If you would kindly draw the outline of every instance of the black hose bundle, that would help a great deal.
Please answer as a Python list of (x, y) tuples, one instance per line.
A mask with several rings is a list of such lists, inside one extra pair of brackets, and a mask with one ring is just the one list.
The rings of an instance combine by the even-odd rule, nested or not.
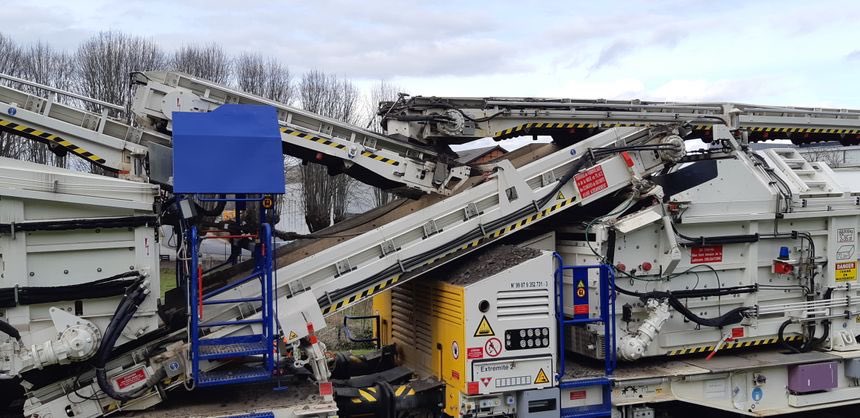
[(746, 293), (751, 293), (757, 291), (756, 286), (739, 286), (714, 289), (698, 289), (678, 291), (671, 292), (667, 291), (656, 291), (644, 293), (635, 292), (621, 288), (616, 285), (615, 288), (619, 293), (631, 296), (637, 297), (644, 302), (650, 299), (665, 299), (679, 313), (692, 322), (702, 326), (717, 327), (717, 328), (738, 323), (745, 319), (745, 313), (755, 308), (749, 307), (742, 307), (736, 308), (724, 314), (714, 318), (702, 318), (690, 311), (679, 299), (691, 298), (721, 296)]
[[(831, 320), (825, 318), (821, 322), (823, 329), (822, 336), (817, 338), (814, 336), (816, 327), (814, 321), (807, 326), (808, 337), (799, 348), (787, 342), (784, 337), (784, 333), (787, 326), (794, 322), (791, 318), (783, 322), (778, 329), (777, 338), (777, 343), (796, 353), (809, 352), (816, 346), (829, 338)], [(834, 288), (828, 288), (823, 296), (824, 301), (831, 299)]]
[(104, 333), (104, 337), (94, 358), (94, 364), (97, 382), (103, 392), (115, 400), (124, 401), (135, 399), (150, 389), (149, 381), (146, 386), (127, 393), (121, 393), (116, 391), (107, 379), (105, 367), (112, 354), (113, 347), (128, 323), (133, 317), (139, 306), (146, 298), (149, 292), (147, 288), (142, 285), (144, 279), (140, 278), (135, 281), (126, 293), (118, 306), (110, 323)]
[(28, 287), (6, 288), (0, 289), (0, 307), (7, 308), (23, 305), (27, 305), (86, 299), (101, 298), (123, 294), (141, 276), (139, 271), (131, 271), (90, 282), (63, 286), (41, 287)]

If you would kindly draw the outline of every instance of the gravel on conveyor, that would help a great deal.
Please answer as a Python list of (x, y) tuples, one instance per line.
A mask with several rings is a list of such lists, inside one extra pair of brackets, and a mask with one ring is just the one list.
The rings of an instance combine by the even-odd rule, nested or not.
[(539, 256), (542, 252), (536, 249), (511, 245), (499, 245), (487, 248), (459, 259), (431, 273), (434, 278), (456, 285), (467, 285), (491, 276)]

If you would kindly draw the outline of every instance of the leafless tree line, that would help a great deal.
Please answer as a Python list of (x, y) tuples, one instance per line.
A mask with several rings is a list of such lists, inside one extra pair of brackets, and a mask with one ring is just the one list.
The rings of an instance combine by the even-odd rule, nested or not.
[[(185, 45), (169, 54), (152, 40), (115, 31), (100, 33), (83, 42), (72, 52), (58, 50), (43, 42), (22, 46), (0, 32), (0, 72), (111, 103), (129, 105), (131, 98), (129, 73), (142, 70), (177, 70), (216, 82), (233, 86), (243, 91), (282, 103), (300, 106), (307, 110), (349, 123), (360, 124), (369, 121), (369, 126), (379, 127), (374, 115), (377, 101), (396, 99), (396, 88), (383, 82), (371, 93), (371, 103), (362, 103), (362, 94), (350, 80), (316, 70), (308, 71), (295, 80), (288, 66), (273, 58), (247, 52), (233, 58), (217, 44)], [(301, 173), (306, 220), (312, 232), (345, 218), (354, 180), (343, 175), (329, 176), (326, 167), (315, 164), (301, 165), (288, 159), (288, 169), (298, 168)], [(0, 133), (0, 156), (59, 166), (101, 172), (78, 158), (67, 158), (62, 149), (52, 149), (50, 145)], [(386, 204), (392, 195), (376, 190), (373, 197), (377, 204)], [(96, 104), (84, 103), (88, 110), (101, 112)], [(43, 96), (46, 92), (29, 89)], [(111, 116), (120, 116), (115, 110)]]

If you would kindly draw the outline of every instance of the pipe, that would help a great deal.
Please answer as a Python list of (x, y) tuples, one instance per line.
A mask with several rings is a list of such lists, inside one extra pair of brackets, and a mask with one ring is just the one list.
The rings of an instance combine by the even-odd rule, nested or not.
[(669, 318), (669, 303), (665, 300), (661, 302), (655, 299), (650, 299), (645, 303), (649, 313), (648, 318), (644, 321), (635, 332), (624, 335), (620, 340), (618, 347), (618, 351), (622, 359), (629, 361), (637, 360), (643, 356), (647, 348), (656, 337), (662, 327)]

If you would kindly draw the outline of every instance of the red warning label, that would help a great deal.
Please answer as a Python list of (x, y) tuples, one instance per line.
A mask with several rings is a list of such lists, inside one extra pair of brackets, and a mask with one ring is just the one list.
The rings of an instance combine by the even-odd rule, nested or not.
[(483, 347), (470, 347), (472, 348), (467, 348), (467, 359), (480, 359), (484, 357), (483, 351)]
[(722, 262), (723, 258), (723, 247), (720, 245), (716, 245), (710, 246), (693, 247), (691, 250), (691, 264), (709, 263)]
[(583, 199), (607, 188), (608, 184), (605, 177), (604, 172), (601, 166), (597, 166), (578, 174), (574, 177), (575, 183), (580, 193), (580, 197)]
[(570, 400), (579, 400), (586, 399), (587, 394), (586, 390), (579, 390), (575, 391), (571, 391), (570, 394)]
[(138, 382), (145, 381), (147, 377), (144, 369), (139, 369), (135, 371), (119, 377), (115, 379), (116, 384), (119, 389), (124, 389)]
[(585, 304), (576, 304), (578, 305), (574, 305), (574, 313), (575, 315), (584, 314), (588, 314), (589, 312), (589, 305)]

